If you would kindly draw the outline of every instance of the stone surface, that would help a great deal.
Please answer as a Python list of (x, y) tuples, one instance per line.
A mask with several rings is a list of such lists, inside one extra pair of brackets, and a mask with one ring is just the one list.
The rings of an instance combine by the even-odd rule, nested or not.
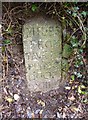
[(61, 63), (62, 58), (61, 54), (62, 50), (61, 41), (62, 43), (61, 36), (61, 27), (58, 21), (49, 19), (47, 18), (41, 17), (37, 17), (39, 18), (33, 18), (25, 24), (24, 23), (23, 30), (23, 37), (24, 55), (25, 61), (26, 75), (28, 87), (31, 92), (42, 91), (42, 92), (46, 92), (50, 90), (58, 88), (61, 82), (61, 67), (62, 61)]
[(2, 34), (2, 30), (1, 19), (0, 22), (0, 79), (2, 79), (2, 38), (3, 38), (1, 34)]

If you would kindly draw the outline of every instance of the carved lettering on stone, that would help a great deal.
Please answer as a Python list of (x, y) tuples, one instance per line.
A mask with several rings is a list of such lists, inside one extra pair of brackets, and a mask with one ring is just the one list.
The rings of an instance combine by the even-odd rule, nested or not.
[(48, 91), (59, 87), (61, 79), (61, 59), (62, 61), (61, 52), (61, 41), (62, 43), (61, 36), (61, 27), (58, 21), (47, 19), (46, 19), (42, 17), (38, 17), (40, 18), (36, 18), (32, 19), (23, 26), (23, 37), (24, 55), (25, 59), (26, 75), (27, 80), (28, 84), (29, 90), (33, 92), (38, 91), (46, 92)]

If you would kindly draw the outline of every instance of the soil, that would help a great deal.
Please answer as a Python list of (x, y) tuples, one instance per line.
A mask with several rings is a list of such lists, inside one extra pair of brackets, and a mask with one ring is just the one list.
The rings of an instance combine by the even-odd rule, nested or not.
[[(1, 84), (0, 89), (0, 119), (5, 120), (15, 118), (69, 118), (67, 119), (74, 118), (79, 118), (83, 120), (87, 120), (88, 118), (88, 101), (87, 103), (83, 103), (82, 100), (86, 100), (88, 96), (86, 95), (81, 95), (77, 93), (77, 87), (79, 84), (78, 82), (74, 82), (68, 81), (67, 82), (64, 88), (60, 88), (53, 90), (50, 91), (46, 93), (38, 92), (34, 93), (30, 93), (30, 92), (27, 88), (27, 86), (25, 74), (24, 60), (23, 53), (22, 45), (15, 45), (11, 46), (13, 47), (9, 46), (8, 57), (8, 67), (9, 67), (7, 75), (0, 81)], [(74, 87), (71, 86), (75, 85), (74, 86)], [(9, 52), (10, 51), (12, 52)]]

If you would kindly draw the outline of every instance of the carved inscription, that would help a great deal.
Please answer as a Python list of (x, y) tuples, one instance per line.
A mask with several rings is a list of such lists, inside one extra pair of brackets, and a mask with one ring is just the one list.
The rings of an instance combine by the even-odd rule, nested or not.
[[(26, 71), (26, 75), (28, 83), (28, 86), (31, 91), (41, 91), (45, 92), (53, 89), (58, 87), (60, 83), (61, 77), (61, 28), (58, 22), (48, 20), (47, 22), (46, 20), (39, 18), (41, 19), (37, 19), (36, 17), (35, 21), (31, 21), (23, 26), (23, 39), (24, 53), (25, 61)], [(42, 20), (43, 22), (41, 23), (40, 21)]]

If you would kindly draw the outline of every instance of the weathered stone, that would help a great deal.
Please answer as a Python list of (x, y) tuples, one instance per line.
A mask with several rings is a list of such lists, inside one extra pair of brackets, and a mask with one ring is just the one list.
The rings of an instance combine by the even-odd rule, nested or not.
[(24, 23), (23, 30), (23, 38), (24, 54), (25, 60), (26, 72), (26, 76), (28, 84), (29, 90), (32, 92), (39, 91), (46, 92), (50, 90), (55, 89), (59, 87), (61, 82), (61, 67), (62, 61), (61, 63), (62, 58), (61, 54), (62, 50), (62, 46), (61, 45), (62, 41), (61, 36), (61, 27), (60, 23), (57, 22), (59, 21), (43, 18), (44, 17), (39, 17), (37, 18), (33, 18), (25, 24)]

